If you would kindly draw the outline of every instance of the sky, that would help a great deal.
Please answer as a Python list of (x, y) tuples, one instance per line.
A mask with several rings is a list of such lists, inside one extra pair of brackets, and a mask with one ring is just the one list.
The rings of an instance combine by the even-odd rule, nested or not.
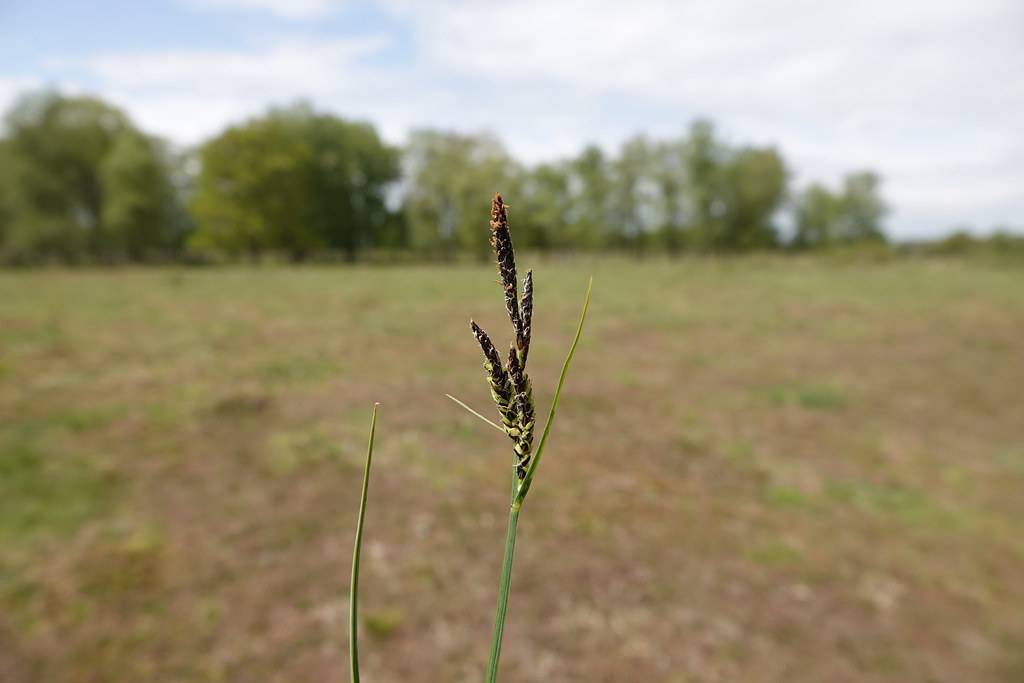
[(836, 187), (844, 172), (869, 168), (882, 174), (890, 234), (902, 239), (939, 235), (960, 224), (984, 233), (1001, 224), (1024, 230), (1024, 0), (773, 0), (587, 0), (491, 1), (335, 0), (48, 0), (0, 0), (0, 109), (6, 109), (25, 90), (44, 87), (99, 95), (124, 108), (141, 127), (182, 146), (192, 145), (273, 105), (303, 99), (344, 117), (371, 120), (387, 140), (400, 144), (413, 128), (496, 132), (513, 154), (527, 162), (559, 159), (594, 141), (611, 151), (636, 132), (659, 138), (680, 136), (696, 117), (709, 117), (729, 143), (777, 145), (787, 160), (797, 189), (815, 180)]

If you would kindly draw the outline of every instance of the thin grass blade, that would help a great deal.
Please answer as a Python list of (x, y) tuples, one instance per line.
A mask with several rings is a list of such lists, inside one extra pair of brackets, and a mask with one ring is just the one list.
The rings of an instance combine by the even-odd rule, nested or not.
[(521, 503), (529, 489), (535, 472), (540, 462), (552, 425), (555, 416), (561, 393), (572, 360), (581, 336), (589, 306), (593, 280), (592, 276), (588, 283), (582, 310), (575, 335), (563, 365), (544, 429), (526, 474), (518, 489), (516, 500)]
[(351, 683), (359, 683), (358, 645), (357, 638), (358, 616), (357, 612), (359, 571), (362, 540), (374, 443), (375, 427), (379, 403), (374, 403), (369, 433), (369, 439), (359, 506), (352, 563), (350, 591), (349, 630), (349, 647), (350, 677)]

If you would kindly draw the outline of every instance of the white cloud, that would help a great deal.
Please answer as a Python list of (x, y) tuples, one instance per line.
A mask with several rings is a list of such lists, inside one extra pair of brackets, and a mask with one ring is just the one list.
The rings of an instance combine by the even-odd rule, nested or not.
[[(531, 107), (533, 95), (525, 91), (496, 108), (496, 100), (476, 97), (438, 75), (429, 65), (381, 66), (374, 59), (393, 44), (387, 35), (327, 39), (303, 34), (289, 34), (252, 48), (99, 54), (78, 64), (100, 83), (100, 92), (128, 110), (140, 125), (183, 144), (194, 144), (229, 123), (261, 112), (269, 105), (304, 99), (348, 117), (362, 117), (373, 121), (391, 142), (402, 142), (410, 128), (432, 125), (469, 130), (489, 128), (508, 133), (518, 121), (535, 120), (537, 133), (511, 137), (518, 141), (517, 150), (532, 158), (576, 151), (577, 141), (571, 138), (559, 146), (549, 144), (574, 123), (568, 114), (537, 119)], [(537, 139), (533, 146), (525, 138)]]
[(324, 91), (358, 75), (353, 73), (360, 59), (375, 54), (388, 45), (390, 39), (382, 34), (357, 38), (335, 39), (318, 39), (305, 36), (284, 36), (256, 50), (188, 50), (156, 53), (99, 55), (88, 60), (86, 64), (93, 74), (109, 85), (146, 89), (177, 89), (198, 96), (228, 92), (254, 92), (264, 97), (286, 96), (291, 93)]
[(196, 9), (218, 11), (255, 11), (266, 12), (290, 20), (300, 20), (317, 18), (329, 14), (343, 4), (337, 0), (183, 0), (183, 4)]
[[(598, 95), (631, 104), (650, 103), (651, 113), (626, 123), (632, 129), (663, 129), (675, 113), (678, 128), (692, 115), (708, 114), (736, 138), (779, 143), (802, 177), (823, 175), (833, 180), (841, 170), (859, 166), (877, 167), (886, 178), (886, 190), (897, 209), (895, 219), (909, 232), (946, 227), (921, 218), (922, 198), (930, 196), (935, 205), (981, 215), (984, 207), (1016, 187), (1015, 217), (1024, 219), (1024, 186), (1019, 175), (1003, 176), (992, 162), (1010, 149), (1024, 150), (1024, 80), (1020, 76), (1024, 61), (1024, 5), (1013, 0), (949, 0), (945, 2), (877, 0), (848, 3), (796, 0), (755, 4), (744, 0), (599, 2), (575, 0), (514, 3), (448, 1), (444, 9), (395, 0), (391, 7), (416, 25), (423, 54), (440, 69), (513, 85), (546, 85), (562, 92), (535, 115), (545, 117), (548, 110), (587, 112), (573, 105), (578, 97)], [(595, 134), (585, 118), (574, 129)], [(963, 169), (970, 168), (975, 180), (965, 183)]]
[[(103, 92), (130, 111), (139, 124), (181, 143), (192, 144), (216, 132), (226, 124), (257, 113), (272, 104), (281, 104), (301, 98), (311, 98), (317, 106), (337, 106), (350, 97), (354, 100), (372, 90), (375, 69), (361, 65), (361, 61), (386, 47), (390, 39), (382, 34), (344, 39), (327, 39), (304, 36), (283, 36), (253, 50), (187, 50), (166, 52), (101, 54), (87, 60), (84, 65), (102, 84)], [(359, 106), (348, 110), (362, 110), (367, 117), (373, 113)]]

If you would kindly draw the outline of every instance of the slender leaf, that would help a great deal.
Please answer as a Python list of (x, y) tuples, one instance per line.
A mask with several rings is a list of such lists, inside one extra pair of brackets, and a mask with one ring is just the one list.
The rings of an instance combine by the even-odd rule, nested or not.
[(350, 591), (349, 630), (349, 647), (350, 677), (351, 683), (359, 683), (358, 645), (357, 641), (358, 619), (357, 611), (359, 568), (360, 564), (361, 548), (373, 451), (376, 420), (378, 403), (374, 403), (369, 433), (369, 439), (365, 466), (360, 499), (352, 563)]
[(566, 376), (581, 336), (589, 305), (593, 281), (592, 276), (588, 283), (582, 310), (575, 335), (563, 365), (544, 429), (526, 474), (518, 489), (516, 500), (521, 504), (528, 491), (544, 450), (553, 422)]

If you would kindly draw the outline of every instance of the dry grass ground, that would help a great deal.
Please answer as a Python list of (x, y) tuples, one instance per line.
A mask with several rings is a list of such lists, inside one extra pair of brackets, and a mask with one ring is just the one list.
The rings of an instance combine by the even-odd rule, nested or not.
[[(951, 261), (840, 265), (810, 260), (743, 259), (731, 261), (539, 263), (532, 373), (543, 415), (591, 271), (596, 279), (591, 315), (542, 470), (524, 510), (503, 661), (503, 681), (950, 681), (1024, 681), (1024, 280), (1020, 271)], [(343, 681), (348, 565), (366, 428), (372, 401), (382, 402), (363, 567), (364, 675), (368, 681), (477, 681), (485, 663), (506, 511), (511, 454), (506, 440), (443, 398), (448, 391), (490, 412), (478, 350), (465, 324), (472, 314), (493, 333), (506, 328), (491, 267), (467, 267), (76, 271), (0, 273), (0, 681)]]

